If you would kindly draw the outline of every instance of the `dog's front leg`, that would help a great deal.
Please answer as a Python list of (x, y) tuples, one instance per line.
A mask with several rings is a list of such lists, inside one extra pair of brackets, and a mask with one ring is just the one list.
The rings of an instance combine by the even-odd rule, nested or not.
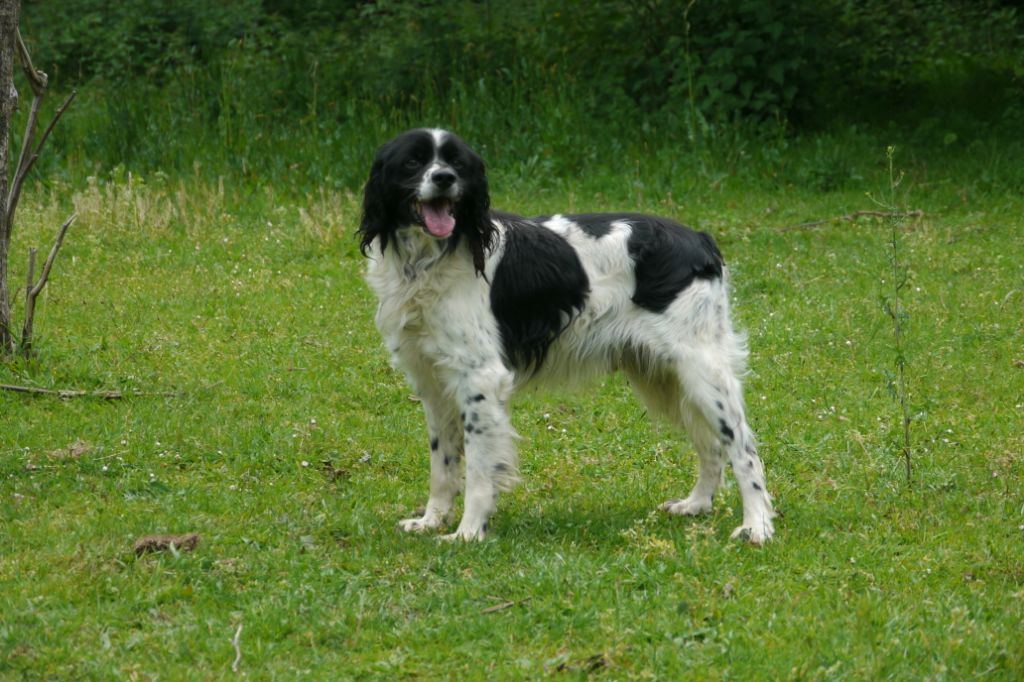
[(400, 524), (402, 530), (420, 532), (438, 528), (449, 520), (454, 500), (460, 486), (460, 470), (463, 447), (462, 428), (456, 404), (435, 387), (420, 387), (420, 396), (428, 427), (430, 454), (430, 493), (423, 515), (403, 520)]
[(515, 434), (508, 415), (507, 403), (512, 384), (511, 375), (497, 362), (485, 369), (476, 371), (459, 383), (456, 393), (460, 408), (466, 464), (465, 508), (462, 519), (455, 533), (444, 537), (450, 540), (483, 540), (486, 534), (490, 518), (495, 510), (498, 493), (512, 488), (518, 480), (517, 458), (514, 443)]

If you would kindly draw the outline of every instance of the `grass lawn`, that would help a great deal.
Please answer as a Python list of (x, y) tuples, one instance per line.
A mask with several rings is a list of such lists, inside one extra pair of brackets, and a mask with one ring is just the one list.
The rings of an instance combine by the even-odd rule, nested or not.
[[(112, 401), (0, 395), (0, 679), (537, 679), (1023, 679), (1024, 668), (1024, 199), (1005, 187), (954, 174), (913, 172), (901, 187), (899, 205), (925, 211), (898, 226), (907, 270), (905, 343), (914, 468), (908, 485), (900, 455), (900, 415), (890, 387), (895, 355), (892, 324), (881, 302), (893, 292), (886, 222), (868, 218), (790, 230), (778, 228), (878, 207), (864, 193), (887, 186), (881, 162), (859, 183), (816, 189), (785, 183), (769, 188), (709, 176), (663, 192), (637, 188), (643, 168), (556, 189), (493, 180), (495, 206), (525, 213), (633, 209), (666, 214), (714, 234), (732, 268), (738, 327), (748, 330), (752, 352), (747, 401), (780, 515), (775, 540), (761, 549), (727, 539), (740, 516), (739, 495), (731, 481), (708, 518), (670, 518), (652, 510), (692, 486), (697, 466), (690, 446), (664, 426), (652, 425), (620, 376), (573, 395), (530, 394), (515, 402), (524, 484), (502, 499), (487, 542), (467, 546), (400, 534), (395, 523), (426, 501), (428, 464), (425, 425), (401, 377), (391, 367), (371, 321), (374, 307), (353, 235), (359, 207), (351, 193), (311, 189), (307, 197), (277, 197), (272, 187), (190, 179), (125, 177), (39, 191), (23, 200), (14, 253), (45, 244), (73, 205), (78, 213), (37, 315), (37, 359), (0, 364), (0, 384), (170, 393)], [(134, 555), (131, 543), (142, 534), (187, 532), (202, 535), (194, 553)]]

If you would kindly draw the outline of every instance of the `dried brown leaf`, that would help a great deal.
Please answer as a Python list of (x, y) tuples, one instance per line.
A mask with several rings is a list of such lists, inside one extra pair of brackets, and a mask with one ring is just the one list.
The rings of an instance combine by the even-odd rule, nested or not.
[(150, 552), (167, 551), (173, 548), (180, 552), (190, 552), (194, 550), (200, 541), (200, 535), (196, 533), (179, 535), (151, 535), (138, 538), (134, 544), (134, 550), (137, 556)]

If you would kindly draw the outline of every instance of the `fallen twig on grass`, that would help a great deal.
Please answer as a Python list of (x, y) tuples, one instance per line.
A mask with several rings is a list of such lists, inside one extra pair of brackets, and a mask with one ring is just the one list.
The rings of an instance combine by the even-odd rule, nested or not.
[(231, 667), (233, 673), (237, 673), (242, 656), (240, 646), (240, 636), (242, 631), (243, 625), (240, 623), (232, 640), (232, 645), (235, 651), (236, 655)]
[(481, 614), (489, 614), (504, 610), (528, 602), (529, 598), (517, 601), (507, 601), (485, 608), (480, 611)]
[(836, 222), (851, 222), (863, 217), (890, 218), (920, 218), (924, 216), (924, 211), (918, 209), (907, 211), (892, 211), (860, 210), (844, 215), (776, 228), (783, 232), (816, 227)]
[(179, 394), (174, 392), (124, 392), (115, 390), (97, 391), (90, 391), (71, 389), (51, 389), (36, 387), (6, 384), (0, 384), (0, 390), (35, 395), (45, 395), (63, 398), (71, 398), (82, 397), (112, 400), (122, 399), (128, 397), (173, 397)]

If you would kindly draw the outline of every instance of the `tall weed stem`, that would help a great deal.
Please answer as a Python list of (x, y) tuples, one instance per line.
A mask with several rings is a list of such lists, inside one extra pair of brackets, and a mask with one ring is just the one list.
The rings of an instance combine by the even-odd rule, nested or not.
[(912, 451), (910, 429), (911, 422), (906, 374), (907, 359), (906, 354), (906, 335), (905, 324), (907, 316), (903, 301), (908, 278), (908, 269), (905, 259), (901, 233), (903, 219), (897, 209), (896, 190), (902, 179), (902, 173), (898, 178), (894, 170), (895, 146), (889, 145), (886, 151), (889, 181), (888, 203), (891, 214), (887, 219), (889, 228), (888, 253), (892, 278), (891, 299), (884, 302), (884, 308), (892, 323), (895, 371), (890, 382), (891, 390), (898, 405), (901, 421), (901, 436), (900, 451), (905, 467), (906, 478), (908, 485), (912, 484)]

